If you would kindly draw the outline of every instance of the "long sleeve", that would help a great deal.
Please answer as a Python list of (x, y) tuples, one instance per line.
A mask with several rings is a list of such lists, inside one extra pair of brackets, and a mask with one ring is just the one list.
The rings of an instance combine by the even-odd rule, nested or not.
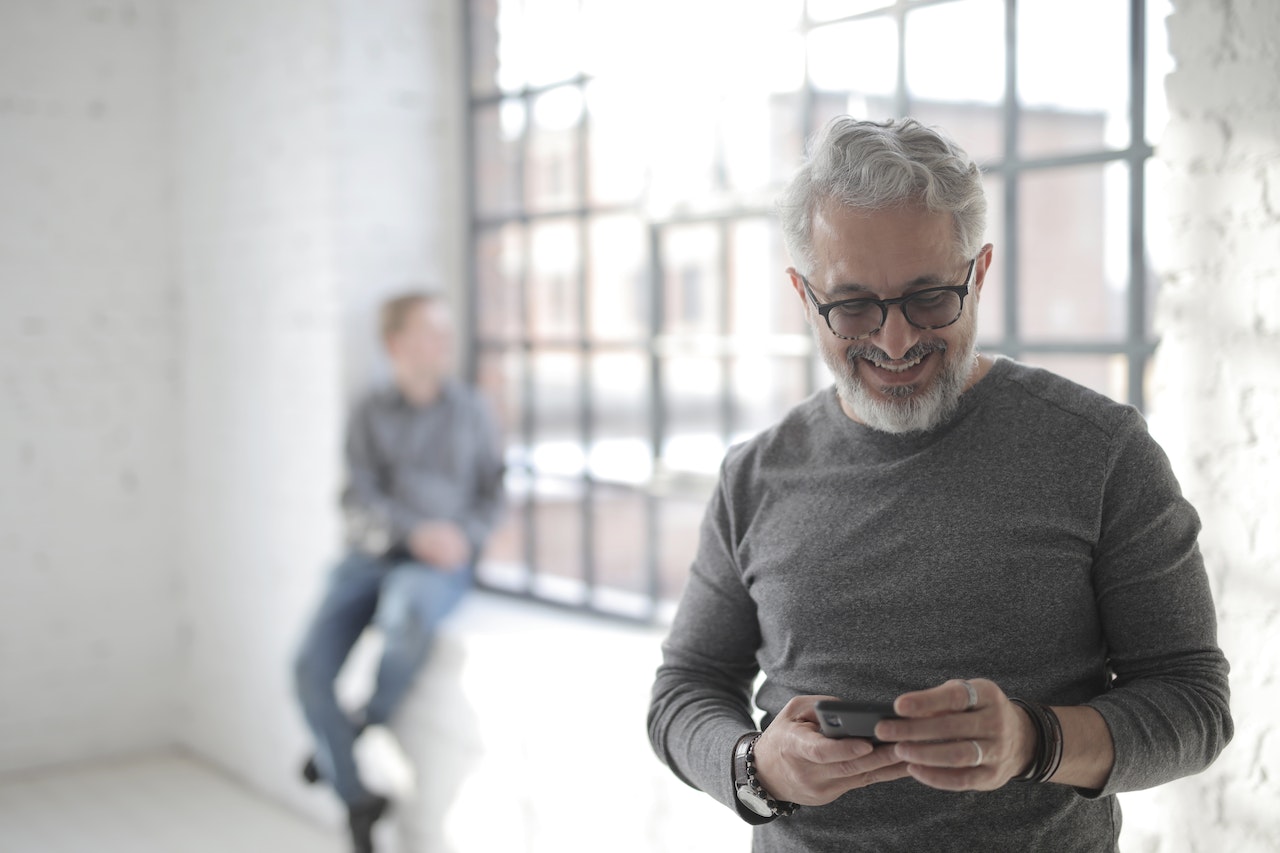
[(1197, 514), (1182, 495), (1164, 453), (1149, 436), (1135, 412), (1132, 425), (1116, 435), (1111, 471), (1102, 498), (1103, 523), (1095, 563), (1095, 589), (1106, 637), (1114, 688), (1091, 702), (1108, 723), (1115, 743), (1115, 766), (1103, 794), (1147, 788), (1203, 770), (1215, 759), (1234, 734), (1229, 707), (1228, 663), (1217, 645), (1215, 611), (1201, 555), (1196, 542), (1200, 526)]
[(503, 506), (503, 463), (497, 426), (482, 395), (460, 383), (449, 383), (435, 402), (421, 408), (410, 405), (393, 390), (371, 394), (353, 409), (346, 440), (347, 483), (342, 498), (350, 543), (373, 554), (404, 543), (417, 525), (430, 520), (450, 521), (462, 528), (474, 552), (478, 552), (498, 522)]
[(735, 803), (731, 770), (732, 748), (739, 735), (756, 727), (751, 716), (751, 691), (758, 668), (755, 653), (760, 641), (756, 609), (737, 571), (723, 472), (721, 486), (711, 500), (702, 524), (699, 549), (672, 628), (663, 648), (664, 656), (656, 675), (648, 721), (649, 738), (657, 754), (682, 780), (732, 807)]

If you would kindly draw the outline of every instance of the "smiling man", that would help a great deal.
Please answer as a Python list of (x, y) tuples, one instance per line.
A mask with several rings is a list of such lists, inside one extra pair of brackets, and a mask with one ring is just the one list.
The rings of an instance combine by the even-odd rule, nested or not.
[[(827, 126), (778, 206), (793, 266), (786, 273), (835, 383), (792, 409), (778, 424), (728, 453), (702, 526), (700, 543), (655, 682), (648, 727), (655, 750), (680, 778), (712, 795), (755, 826), (755, 851), (1114, 851), (1121, 823), (1116, 793), (1153, 786), (1204, 769), (1232, 737), (1226, 661), (1217, 645), (1214, 607), (1197, 543), (1199, 523), (1138, 412), (1045, 371), (976, 353), (977, 310), (993, 252), (983, 238), (986, 208), (980, 171), (945, 135), (910, 120), (876, 123), (837, 118)], [(879, 704), (882, 716), (852, 737), (827, 737), (833, 719), (817, 705), (823, 698)]]

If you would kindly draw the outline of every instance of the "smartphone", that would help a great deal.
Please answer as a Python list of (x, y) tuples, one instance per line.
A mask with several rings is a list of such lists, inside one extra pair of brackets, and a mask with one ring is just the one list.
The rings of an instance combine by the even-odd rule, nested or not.
[(881, 743), (874, 735), (875, 725), (880, 719), (897, 718), (891, 703), (860, 703), (831, 700), (819, 700), (815, 706), (821, 731), (826, 736), (832, 738), (855, 737), (870, 739), (873, 743)]

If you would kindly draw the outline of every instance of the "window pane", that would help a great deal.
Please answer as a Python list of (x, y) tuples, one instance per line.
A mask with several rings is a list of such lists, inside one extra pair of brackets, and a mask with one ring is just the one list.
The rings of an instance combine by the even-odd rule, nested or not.
[(650, 208), (658, 212), (677, 208), (695, 200), (704, 200), (717, 190), (716, 172), (718, 136), (714, 117), (701, 103), (672, 103), (670, 113), (661, 121), (673, 131), (650, 139), (652, 147), (649, 153), (651, 167), (648, 200)]
[[(1146, 296), (1145, 302), (1146, 314), (1143, 325), (1145, 340), (1150, 341), (1157, 339), (1155, 327), (1155, 309), (1161, 284), (1161, 271), (1171, 269), (1173, 257), (1171, 229), (1156, 223), (1147, 231), (1145, 280)], [(1170, 177), (1167, 163), (1159, 158), (1153, 158), (1146, 161), (1145, 198), (1144, 206), (1149, 221), (1172, 210), (1168, 195)]]
[(926, 125), (939, 127), (969, 153), (979, 165), (998, 162), (1004, 158), (1005, 144), (1004, 140), (1005, 128), (1003, 109), (998, 106), (917, 100), (912, 103), (912, 115)]
[(504, 454), (510, 464), (519, 466), (524, 464), (521, 432), (523, 413), (523, 358), (519, 351), (486, 351), (481, 353), (477, 361), (477, 383), (493, 407), (504, 441)]
[(474, 153), (477, 214), (480, 218), (507, 215), (517, 212), (522, 201), (519, 183), (519, 141), (524, 126), (524, 107), (520, 101), (504, 101), (499, 104), (475, 108), (473, 112), (475, 135)]
[(1126, 401), (1129, 395), (1127, 372), (1128, 358), (1122, 355), (1081, 355), (1029, 354), (1019, 360), (1050, 370), (1118, 401)]
[(536, 491), (533, 503), (534, 549), (535, 554), (533, 585), (535, 594), (554, 600), (570, 603), (579, 603), (585, 601), (585, 590), (582, 585), (584, 560), (582, 511), (583, 487), (581, 482), (539, 477), (536, 481)]
[(661, 234), (661, 247), (664, 276), (664, 332), (675, 335), (696, 334), (719, 334), (722, 328), (721, 317), (721, 233), (719, 224), (696, 224), (667, 227)]
[(586, 88), (586, 103), (589, 114), (588, 167), (589, 202), (594, 205), (639, 201), (645, 189), (647, 173), (647, 152), (642, 128), (638, 126), (637, 116), (621, 88), (604, 81), (594, 81)]
[(731, 376), (733, 387), (734, 419), (732, 441), (740, 441), (776, 423), (787, 410), (801, 402), (809, 394), (808, 375), (810, 368), (808, 355), (790, 356), (763, 355), (759, 356), (744, 356), (734, 359)]
[(1022, 337), (1028, 340), (1120, 340), (1124, 335), (1126, 322), (1125, 257), (1128, 235), (1126, 188), (1122, 166), (1089, 166), (1029, 172), (1022, 176), (1019, 191), (1019, 323)]
[[(614, 610), (639, 610), (634, 599), (646, 596), (649, 590), (648, 571), (648, 520), (645, 494), (629, 489), (600, 486), (593, 490), (592, 512), (594, 540), (593, 545), (594, 580), (597, 586), (606, 588), (615, 594), (603, 593), (598, 596), (604, 608)], [(631, 593), (626, 596), (617, 596), (617, 592)]]
[(561, 341), (576, 337), (579, 333), (579, 287), (581, 270), (580, 228), (577, 220), (562, 218), (537, 222), (530, 229), (529, 286), (527, 324), (530, 338)]
[(986, 240), (993, 244), (993, 257), (979, 295), (978, 320), (978, 345), (989, 345), (1003, 341), (1005, 337), (1004, 327), (1006, 314), (1005, 305), (1007, 282), (1007, 264), (1009, 247), (1005, 243), (1004, 235), (1005, 217), (1004, 202), (1005, 182), (999, 174), (988, 173), (983, 176), (988, 206)]
[[(497, 81), (500, 88), (507, 92), (519, 91), (527, 86), (543, 86), (572, 78), (580, 69), (582, 38), (576, 0), (498, 0), (496, 18)], [(486, 12), (474, 8), (472, 15), (481, 16)]]
[(651, 293), (648, 254), (648, 228), (639, 216), (595, 216), (589, 224), (589, 297), (590, 331), (593, 338), (599, 341), (639, 341), (647, 339), (650, 327)]
[(729, 229), (729, 272), (728, 293), (731, 304), (731, 331), (735, 338), (752, 340), (757, 347), (769, 342), (772, 335), (786, 335), (807, 336), (802, 303), (792, 287), (785, 271), (791, 264), (783, 248), (777, 223), (773, 219), (753, 218), (734, 222)]
[(580, 420), (581, 358), (576, 351), (545, 350), (533, 352), (529, 357), (532, 376), (530, 395), (526, 403), (532, 411), (534, 428), (534, 445), (529, 458), (539, 471), (563, 477), (579, 477), (584, 469), (585, 457), (581, 442)]
[(658, 553), (660, 598), (666, 601), (676, 601), (684, 589), (690, 565), (696, 555), (701, 522), (714, 480), (707, 479), (708, 488), (698, 490), (691, 494), (664, 495), (659, 503), (656, 542)]
[(723, 105), (720, 126), (721, 147), (723, 152), (725, 182), (729, 190), (749, 191), (760, 190), (769, 187), (773, 179), (771, 139), (771, 123), (772, 115), (769, 101), (759, 96), (729, 98)]
[(478, 96), (496, 91), (498, 70), (498, 43), (497, 10), (500, 0), (470, 0), (469, 17), (471, 45), (470, 64), (471, 91)]
[(527, 586), (527, 569), (525, 549), (526, 505), (523, 493), (514, 493), (510, 485), (510, 474), (507, 489), (507, 510), (501, 522), (485, 545), (482, 558), (478, 562), (477, 571), (480, 581), (505, 589), (522, 590)]
[[(930, 6), (912, 11), (905, 17), (905, 40), (907, 85), (913, 104), (912, 114), (916, 115), (923, 102), (1000, 104), (1003, 100), (1005, 80), (1003, 40), (996, 37), (1004, 31), (1004, 0), (969, 0)], [(970, 46), (984, 44), (981, 50)]]
[(1103, 146), (1122, 147), (1128, 144), (1129, 34), (1128, 4), (1107, 0), (1078, 0), (1066, 15), (1058, 4), (1028, 3), (1018, 4), (1018, 99), (1025, 112), (1020, 127), (1019, 151), (1023, 157), (1050, 155), (1097, 149)]
[(771, 145), (774, 182), (778, 187), (788, 182), (803, 161), (804, 145), (809, 132), (804, 126), (806, 97), (800, 93), (773, 96), (770, 100), (771, 116)]
[(890, 17), (876, 17), (868, 19), (824, 26), (810, 32), (808, 42), (810, 79), (817, 89), (854, 93), (891, 95), (896, 88), (898, 53), (897, 25)]
[(638, 350), (633, 352), (597, 353), (590, 358), (592, 401), (592, 445), (589, 451), (588, 462), (592, 476), (598, 480), (642, 485), (654, 474), (651, 446), (650, 358), (647, 352)]
[(525, 171), (526, 204), (530, 210), (563, 210), (580, 205), (581, 191), (579, 172), (579, 127), (584, 109), (582, 90), (575, 86), (567, 86), (554, 89), (534, 99)]
[(662, 465), (666, 470), (714, 474), (725, 449), (725, 408), (724, 391), (726, 384), (725, 366), (720, 358), (683, 355), (675, 355), (661, 358), (664, 423), (664, 440), (660, 452)]
[(524, 313), (520, 288), (524, 254), (524, 229), (516, 225), (509, 225), (502, 228), (483, 230), (477, 235), (476, 250), (476, 266), (477, 288), (476, 310), (480, 336), (487, 340), (516, 341), (524, 334)]
[(822, 21), (833, 20), (875, 10), (883, 9), (893, 5), (894, 0), (807, 0), (807, 10), (810, 17), (816, 21)]

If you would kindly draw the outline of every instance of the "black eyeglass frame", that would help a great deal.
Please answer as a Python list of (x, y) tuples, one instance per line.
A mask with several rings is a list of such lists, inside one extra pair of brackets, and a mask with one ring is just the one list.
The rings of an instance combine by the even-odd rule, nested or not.
[[(963, 315), (964, 301), (969, 292), (970, 284), (976, 265), (976, 256), (970, 262), (964, 282), (960, 285), (940, 286), (925, 288), (900, 297), (883, 300), (871, 297), (861, 297), (826, 303), (819, 303), (806, 277), (802, 274), (798, 273), (807, 294), (817, 311), (823, 317), (831, 333), (844, 340), (862, 340), (872, 336), (882, 329), (887, 321), (889, 306), (900, 305), (904, 318), (913, 327), (924, 330), (934, 330), (953, 325)], [(956, 316), (946, 323), (928, 326), (915, 323), (906, 309), (907, 304), (920, 297), (937, 292), (955, 292), (960, 298), (960, 304)], [(854, 337), (841, 334), (835, 330), (831, 323), (830, 312), (836, 308), (854, 304), (864, 306), (875, 305), (880, 308), (882, 317), (880, 323), (873, 329), (865, 334)]]

